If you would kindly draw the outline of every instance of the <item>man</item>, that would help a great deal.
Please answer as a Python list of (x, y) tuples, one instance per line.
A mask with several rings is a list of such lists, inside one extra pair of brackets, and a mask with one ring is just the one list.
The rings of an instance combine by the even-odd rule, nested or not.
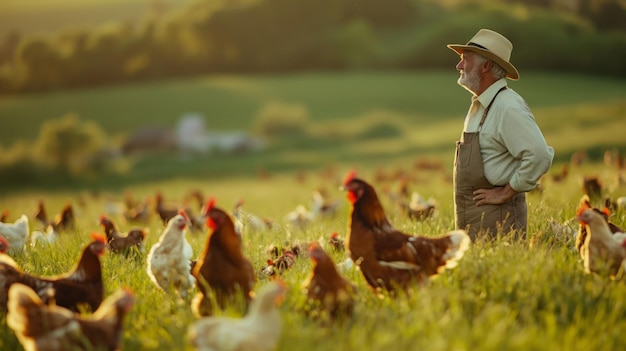
[(529, 108), (523, 98), (513, 90), (508, 88), (506, 78), (516, 80), (520, 77), (517, 70), (510, 62), (512, 44), (507, 38), (492, 30), (482, 29), (465, 45), (451, 44), (446, 46), (461, 56), (456, 68), (460, 73), (458, 83), (472, 94), (472, 104), (465, 120), (461, 140), (457, 142), (454, 169), (455, 223), (458, 229), (466, 229), (473, 240), (480, 236), (494, 237), (512, 232), (521, 237), (525, 237), (527, 222), (527, 209), (525, 193), (535, 188), (540, 177), (550, 169), (554, 153), (553, 148), (548, 146)]

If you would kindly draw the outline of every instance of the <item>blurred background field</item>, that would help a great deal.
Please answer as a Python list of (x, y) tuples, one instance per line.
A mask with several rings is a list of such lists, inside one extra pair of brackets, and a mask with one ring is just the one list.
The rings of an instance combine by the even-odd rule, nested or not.
[(457, 56), (444, 46), (448, 43), (464, 43), (480, 28), (493, 28), (508, 36), (516, 44), (512, 59), (522, 73), (522, 80), (510, 84), (526, 98), (550, 144), (556, 148), (556, 163), (562, 162), (578, 151), (587, 151), (591, 159), (599, 160), (605, 149), (625, 150), (622, 136), (626, 127), (622, 121), (625, 107), (626, 11), (623, 2), (602, 0), (550, 1), (468, 1), (396, 0), (387, 5), (375, 0), (312, 1), (256, 0), (226, 1), (211, 0), (49, 1), (2, 1), (0, 11), (0, 187), (10, 192), (22, 189), (121, 187), (143, 181), (180, 177), (235, 176), (323, 168), (340, 161), (375, 165), (393, 160), (406, 163), (423, 154), (451, 164), (451, 151), (458, 134), (470, 96), (455, 84)]

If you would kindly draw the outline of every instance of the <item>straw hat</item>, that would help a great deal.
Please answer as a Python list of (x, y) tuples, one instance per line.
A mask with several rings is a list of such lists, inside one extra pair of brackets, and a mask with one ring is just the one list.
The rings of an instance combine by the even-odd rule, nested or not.
[(506, 77), (512, 80), (516, 80), (519, 78), (519, 74), (516, 68), (509, 62), (513, 46), (509, 40), (500, 34), (494, 31), (486, 29), (481, 29), (466, 45), (458, 44), (450, 44), (446, 46), (460, 55), (465, 50), (475, 52), (497, 63), (504, 68), (507, 73)]

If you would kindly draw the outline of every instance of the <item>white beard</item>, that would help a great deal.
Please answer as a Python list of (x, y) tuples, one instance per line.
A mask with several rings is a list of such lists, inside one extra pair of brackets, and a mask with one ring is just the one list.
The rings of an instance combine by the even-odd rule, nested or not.
[(469, 71), (463, 71), (462, 75), (459, 78), (457, 82), (458, 84), (473, 94), (476, 95), (475, 91), (477, 91), (480, 85), (480, 77), (476, 69)]

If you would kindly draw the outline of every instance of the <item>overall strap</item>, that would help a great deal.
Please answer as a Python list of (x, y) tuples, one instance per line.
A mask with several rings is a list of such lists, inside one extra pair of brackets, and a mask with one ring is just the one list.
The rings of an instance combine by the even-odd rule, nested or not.
[(478, 131), (479, 133), (482, 128), (482, 126), (490, 109), (498, 94), (504, 90), (508, 89), (506, 88), (508, 87), (504, 86), (495, 94), (493, 98), (490, 102), (488, 106), (487, 106), (481, 119), (480, 122), (478, 129)]

